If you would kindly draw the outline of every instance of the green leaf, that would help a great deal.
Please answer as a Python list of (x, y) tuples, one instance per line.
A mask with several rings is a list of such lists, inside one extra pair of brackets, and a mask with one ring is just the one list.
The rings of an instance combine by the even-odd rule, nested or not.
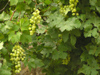
[(98, 72), (95, 68), (91, 68), (91, 67), (87, 65), (83, 65), (83, 66), (80, 70), (79, 68), (78, 74), (81, 73), (82, 73), (86, 75), (98, 75)]
[(100, 47), (95, 45), (90, 45), (92, 44), (88, 45), (87, 44), (86, 49), (90, 52), (88, 53), (96, 56), (98, 56), (100, 52)]
[(10, 0), (10, 4), (11, 6), (16, 5), (17, 5), (18, 1), (19, 0)]
[(56, 38), (57, 40), (59, 32), (57, 29), (53, 28), (51, 29), (49, 29), (48, 32), (51, 37), (52, 38)]
[(45, 35), (44, 42), (44, 46), (47, 47), (55, 47), (56, 45), (56, 44), (52, 42), (56, 41), (54, 40), (48, 35), (46, 37)]
[(30, 4), (32, 1), (33, 0), (25, 0), (26, 3)]
[(23, 34), (21, 32), (17, 32), (15, 35), (15, 32), (13, 32), (8, 35), (8, 40), (12, 42), (13, 43), (19, 42), (20, 40), (20, 36)]
[(98, 36), (95, 40), (97, 44), (100, 44), (100, 36)]
[(41, 34), (45, 33), (45, 32), (47, 28), (48, 27), (46, 27), (42, 25), (42, 26), (35, 31), (39, 34), (41, 33)]
[(11, 75), (11, 72), (8, 70), (4, 70), (4, 69), (0, 71), (0, 75)]
[(71, 47), (70, 46), (65, 44), (64, 42), (62, 45), (61, 43), (58, 47), (58, 50), (61, 51), (70, 51), (71, 49)]
[(48, 17), (47, 22), (49, 22), (49, 27), (53, 27), (56, 26), (58, 28), (62, 26), (65, 21), (64, 22), (64, 17), (61, 15), (57, 13), (59, 12), (56, 12), (52, 14), (49, 14), (49, 19)]
[(18, 2), (24, 2), (24, 0), (18, 0)]
[(4, 38), (4, 36), (1, 32), (0, 35), (0, 40)]
[(81, 35), (81, 31), (79, 29), (76, 29), (72, 30), (70, 34), (72, 34), (76, 36), (76, 37), (80, 37)]
[(77, 18), (73, 17), (71, 18), (69, 18), (63, 25), (62, 27), (62, 24), (60, 28), (63, 33), (64, 30), (71, 31), (72, 29), (79, 28), (80, 28), (81, 24), (79, 20)]
[(67, 41), (69, 38), (69, 32), (63, 32), (62, 37), (63, 41), (66, 42), (67, 42)]
[(24, 32), (23, 33), (20, 38), (20, 40), (22, 43), (26, 43), (27, 41), (27, 43), (32, 41), (32, 38), (28, 33)]
[(1, 62), (0, 65), (0, 69), (2, 65), (2, 64)]
[(3, 44), (5, 43), (1, 42), (0, 43), (0, 51), (3, 47)]
[(84, 29), (86, 32), (91, 30), (93, 26), (92, 27), (91, 20), (87, 20), (84, 24)]
[(86, 19), (86, 15), (84, 14), (79, 14), (81, 15), (77, 17), (83, 21), (87, 20)]
[(35, 62), (34, 64), (35, 59), (31, 58), (30, 59), (28, 62), (28, 66), (30, 71), (31, 71), (31, 69), (36, 67)]
[(50, 49), (52, 48), (48, 49), (44, 49), (39, 53), (43, 54), (43, 56), (49, 57), (50, 53), (52, 53), (54, 51)]
[(65, 59), (67, 57), (67, 53), (60, 51), (55, 50), (52, 54), (52, 59), (56, 60), (60, 58)]
[(71, 44), (74, 46), (76, 42), (76, 37), (72, 35), (70, 37)]
[(19, 20), (21, 21), (18, 23), (20, 23), (21, 31), (28, 30), (29, 26), (29, 20), (25, 18), (24, 20), (23, 18)]
[(94, 45), (90, 46), (89, 53), (89, 54), (93, 54), (94, 55), (97, 49), (97, 46), (92, 46)]
[(45, 0), (45, 4), (49, 5), (51, 2), (50, 0)]
[(19, 12), (24, 11), (26, 8), (26, 4), (22, 2), (20, 3), (18, 3), (16, 7), (16, 10)]
[(100, 14), (100, 7), (98, 6), (96, 6), (96, 8)]
[(35, 62), (36, 67), (42, 67), (44, 65), (42, 61), (39, 59), (35, 59), (34, 64)]
[(92, 35), (92, 30), (91, 30), (87, 32), (84, 32), (84, 36), (87, 37), (91, 37)]
[(94, 28), (92, 31), (92, 36), (95, 38), (97, 38), (99, 35), (97, 28)]
[(36, 59), (30, 58), (29, 62), (28, 60), (28, 65), (30, 70), (33, 68), (42, 67), (44, 65), (42, 61), (40, 59)]
[(98, 0), (89, 0), (90, 4), (93, 6), (95, 6), (97, 1)]
[(5, 48), (2, 49), (2, 54), (5, 55), (7, 54), (7, 49)]
[(9, 20), (10, 18), (10, 16), (3, 11), (0, 15), (0, 21), (5, 20)]
[(12, 22), (8, 20), (8, 22), (7, 20), (3, 26), (2, 24), (1, 31), (5, 34), (10, 32), (8, 31), (12, 28), (13, 24)]

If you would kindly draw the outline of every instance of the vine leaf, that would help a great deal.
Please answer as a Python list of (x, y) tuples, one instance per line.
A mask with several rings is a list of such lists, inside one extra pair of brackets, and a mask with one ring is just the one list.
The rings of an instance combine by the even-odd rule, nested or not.
[(76, 37), (72, 35), (70, 36), (71, 42), (71, 44), (74, 46), (76, 42)]
[(65, 22), (62, 27), (62, 24), (60, 28), (63, 33), (64, 30), (71, 31), (72, 29), (79, 28), (80, 28), (81, 24), (79, 20), (77, 18), (74, 17), (70, 18), (66, 21)]
[(11, 19), (10, 18), (10, 16), (3, 11), (0, 15), (0, 21), (5, 20)]
[(97, 6), (96, 5), (97, 0), (89, 0), (91, 5), (93, 6)]
[(3, 47), (3, 44), (5, 43), (1, 42), (0, 45), (0, 51)]
[(16, 5), (17, 5), (18, 1), (19, 0), (10, 0), (10, 4), (11, 6)]
[(68, 42), (67, 41), (69, 38), (69, 32), (64, 32), (62, 37), (64, 42)]
[[(8, 40), (12, 42), (13, 43), (19, 42), (20, 40), (20, 36), (23, 34), (21, 32), (17, 32), (16, 34), (13, 32), (8, 35)], [(17, 37), (17, 38), (16, 39), (16, 37)]]
[(56, 60), (60, 58), (65, 59), (67, 55), (67, 53), (63, 53), (65, 52), (55, 50), (53, 53), (52, 58), (52, 59)]
[(83, 67), (82, 68), (78, 70), (78, 75), (80, 73), (84, 73), (86, 75), (97, 75), (98, 73), (98, 72), (95, 68), (91, 68), (91, 67), (87, 65), (83, 65)]

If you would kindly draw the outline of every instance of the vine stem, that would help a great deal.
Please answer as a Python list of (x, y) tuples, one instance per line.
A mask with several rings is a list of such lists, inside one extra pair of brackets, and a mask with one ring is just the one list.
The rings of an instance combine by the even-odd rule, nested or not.
[(19, 23), (20, 17), (21, 12), (19, 14), (18, 21)]
[(11, 21), (14, 14), (16, 10), (16, 8), (13, 12), (12, 17), (11, 15), (10, 21)]
[(37, 5), (37, 1), (36, 0), (32, 0), (36, 3), (35, 5), (35, 9)]
[(0, 11), (1, 12), (6, 8), (10, 1), (9, 0), (6, 4)]

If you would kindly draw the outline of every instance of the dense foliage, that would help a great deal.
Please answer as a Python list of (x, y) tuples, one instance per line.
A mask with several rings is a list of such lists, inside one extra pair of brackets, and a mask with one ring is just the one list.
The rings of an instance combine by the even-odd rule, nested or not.
[(41, 67), (46, 74), (47, 75), (100, 75), (100, 0), (0, 0), (0, 75), (15, 75), (15, 74), (20, 72), (21, 68), (20, 67), (22, 61), (27, 67), (27, 64), (30, 70), (33, 68), (40, 67)]

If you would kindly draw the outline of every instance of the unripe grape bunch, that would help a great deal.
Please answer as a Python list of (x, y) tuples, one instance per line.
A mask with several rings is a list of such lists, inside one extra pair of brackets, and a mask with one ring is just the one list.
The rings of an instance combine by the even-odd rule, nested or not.
[(63, 16), (67, 16), (65, 15), (70, 11), (71, 11), (73, 16), (77, 15), (78, 17), (79, 13), (77, 13), (77, 11), (76, 7), (79, 1), (77, 0), (69, 0), (69, 5), (60, 6), (60, 12)]
[(23, 48), (18, 45), (15, 45), (12, 50), (12, 53), (10, 53), (11, 59), (10, 59), (12, 62), (14, 66), (12, 71), (15, 73), (19, 73), (21, 70), (21, 60), (22, 62), (25, 58), (24, 49), (21, 49)]
[(78, 17), (79, 13), (77, 13), (76, 9), (77, 3), (80, 1), (76, 0), (69, 0), (69, 7), (72, 12), (73, 17), (75, 15), (77, 15)]
[(66, 15), (66, 11), (68, 8), (69, 10), (68, 5), (64, 5), (66, 6), (61, 6), (59, 12), (60, 10), (60, 12), (64, 17)]
[(33, 15), (30, 20), (29, 31), (30, 29), (30, 35), (33, 35), (35, 31), (36, 27), (36, 24), (39, 24), (41, 20), (41, 16), (40, 15), (39, 16), (40, 12), (38, 9), (34, 9), (36, 10), (32, 13)]
[(66, 59), (62, 60), (63, 63), (61, 64), (67, 65), (69, 63), (70, 59), (70, 55), (68, 53), (68, 57)]

